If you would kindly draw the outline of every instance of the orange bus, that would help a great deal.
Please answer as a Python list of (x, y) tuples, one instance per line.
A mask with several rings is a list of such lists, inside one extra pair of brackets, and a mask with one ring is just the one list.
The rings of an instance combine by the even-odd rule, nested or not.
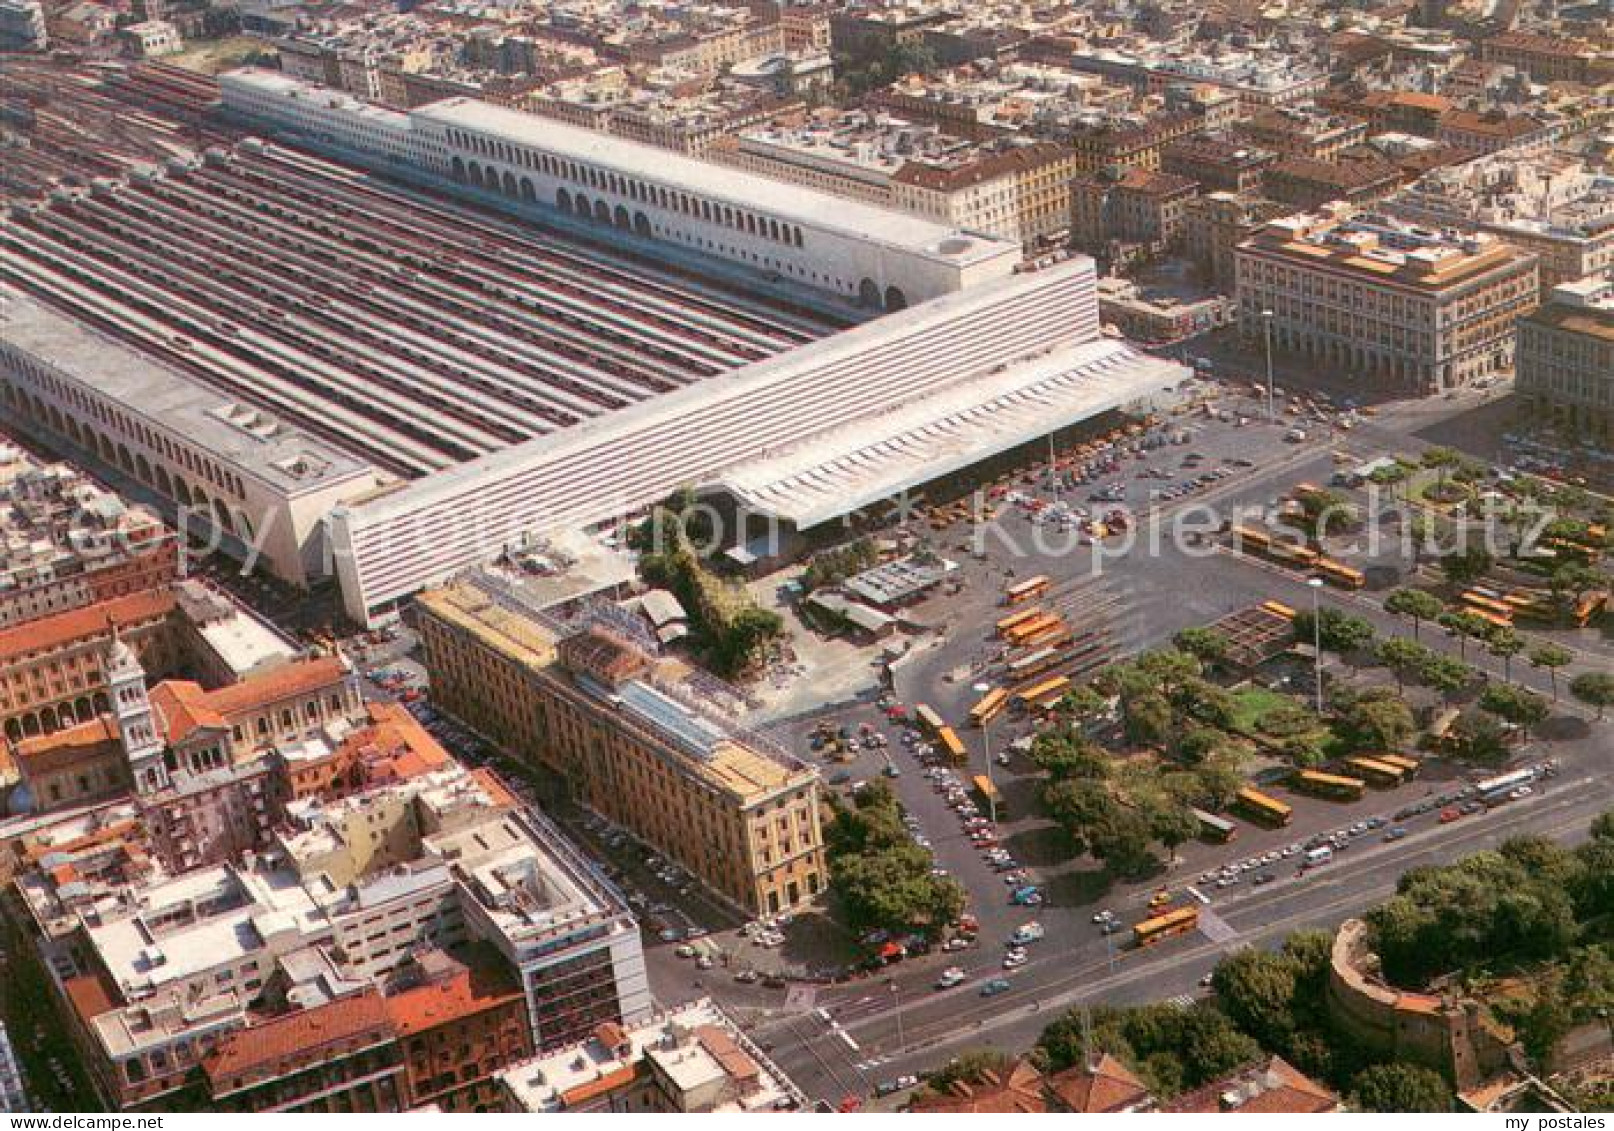
[(1402, 785), (1406, 778), (1406, 771), (1401, 767), (1377, 758), (1365, 756), (1356, 756), (1345, 759), (1345, 767), (1358, 774), (1370, 784), (1380, 788), (1393, 788)]
[(1476, 589), (1468, 589), (1460, 595), (1461, 602), (1470, 609), (1489, 613), (1511, 623), (1514, 613), (1514, 608), (1505, 602), (1490, 596)]
[(1039, 629), (1026, 636), (1018, 642), (1019, 646), (1040, 648), (1061, 647), (1071, 642), (1073, 635), (1070, 629), (1063, 620), (1056, 619), (1054, 623)]
[(1585, 595), (1578, 601), (1572, 614), (1574, 620), (1577, 626), (1583, 627), (1587, 625), (1591, 619), (1605, 608), (1609, 599), (1609, 593), (1605, 590), (1599, 590)]
[(1297, 614), (1294, 608), (1275, 600), (1269, 600), (1262, 603), (1261, 608), (1268, 613), (1286, 620), (1294, 620)]
[(1015, 612), (997, 621), (995, 626), (998, 635), (1003, 636), (1017, 626), (1044, 615), (1044, 610), (1039, 606), (1032, 606)]
[(1243, 550), (1246, 545), (1253, 548), (1255, 552), (1264, 552), (1270, 547), (1272, 540), (1266, 533), (1255, 528), (1243, 525), (1234, 525), (1231, 530), (1236, 548)]
[(1287, 826), (1293, 817), (1291, 807), (1254, 788), (1247, 787), (1239, 790), (1235, 796), (1235, 803), (1253, 817), (1266, 823), (1281, 826)]
[(923, 703), (919, 703), (914, 706), (913, 712), (915, 720), (923, 732), (935, 737), (946, 725), (938, 713), (928, 705)]
[(1362, 779), (1308, 770), (1304, 770), (1296, 774), (1292, 780), (1294, 787), (1326, 798), (1345, 801), (1356, 801), (1365, 794), (1365, 783)]
[(1013, 605), (1040, 598), (1047, 592), (1050, 586), (1050, 580), (1045, 575), (1038, 575), (1019, 582), (1006, 588), (1004, 596), (1006, 604)]
[(978, 727), (990, 722), (1001, 714), (1008, 702), (1009, 694), (1005, 688), (993, 687), (970, 710), (969, 717), (971, 724)]
[(1370, 756), (1376, 761), (1399, 768), (1402, 772), (1404, 780), (1410, 780), (1416, 777), (1421, 768), (1421, 763), (1416, 759), (1394, 753), (1376, 753)]
[(1167, 938), (1195, 930), (1198, 925), (1199, 912), (1196, 907), (1189, 906), (1175, 909), (1136, 924), (1133, 929), (1134, 942), (1140, 947), (1146, 947)]
[(1305, 546), (1293, 542), (1275, 539), (1270, 542), (1267, 548), (1267, 554), (1274, 560), (1284, 564), (1292, 564), (1307, 567), (1315, 566), (1322, 557), (1317, 551)]
[(1030, 709), (1053, 695), (1062, 695), (1071, 686), (1071, 680), (1065, 676), (1056, 676), (1042, 681), (1017, 691), (1014, 696), (1015, 705), (1021, 709)]
[(1354, 590), (1363, 588), (1365, 584), (1365, 575), (1359, 570), (1329, 558), (1320, 558), (1316, 565), (1317, 572), (1328, 582), (1343, 588)]
[(1009, 642), (1017, 646), (1050, 629), (1063, 625), (1062, 619), (1057, 614), (1045, 614), (1015, 626), (1009, 630), (1006, 636)]
[(942, 726), (936, 735), (936, 740), (948, 756), (956, 763), (961, 764), (967, 761), (968, 753), (966, 748), (950, 726)]

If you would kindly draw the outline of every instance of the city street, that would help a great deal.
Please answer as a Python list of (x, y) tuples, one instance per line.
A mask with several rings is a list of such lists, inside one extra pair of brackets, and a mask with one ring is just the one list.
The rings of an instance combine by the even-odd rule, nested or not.
[[(1399, 876), (1412, 867), (1446, 863), (1524, 832), (1577, 840), (1593, 817), (1614, 803), (1614, 787), (1605, 774), (1567, 771), (1547, 791), (1496, 811), (1447, 826), (1428, 825), (1398, 844), (1364, 846), (1302, 880), (1283, 879), (1268, 887), (1213, 900), (1203, 919), (1220, 923), (1215, 940), (1202, 933), (1163, 942), (1144, 952), (1111, 945), (1095, 928), (1050, 929), (1047, 939), (1032, 948), (1032, 962), (1008, 976), (1013, 989), (995, 997), (980, 996), (981, 981), (999, 975), (997, 940), (983, 931), (983, 949), (962, 963), (971, 978), (955, 990), (931, 990), (932, 971), (900, 970), (893, 977), (900, 990), (893, 994), (881, 980), (820, 993), (799, 1012), (762, 1024), (755, 1035), (774, 1046), (773, 1055), (813, 1099), (836, 1103), (848, 1095), (868, 1096), (879, 1081), (931, 1070), (965, 1049), (990, 1046), (1007, 1052), (1024, 1052), (1059, 1011), (1085, 1002), (1140, 1003), (1199, 993), (1198, 982), (1222, 955), (1243, 946), (1272, 946), (1295, 929), (1331, 927), (1392, 895)], [(832, 1035), (817, 1010), (824, 1009), (851, 1042)]]

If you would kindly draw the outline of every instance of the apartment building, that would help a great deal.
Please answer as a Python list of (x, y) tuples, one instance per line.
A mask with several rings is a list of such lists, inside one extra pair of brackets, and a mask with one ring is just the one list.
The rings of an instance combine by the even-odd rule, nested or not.
[(647, 1018), (632, 1026), (604, 1024), (580, 1041), (500, 1073), (505, 1111), (540, 1114), (621, 1112), (750, 1113), (806, 1109), (806, 1097), (713, 1001), (704, 997)]
[(164, 585), (175, 578), (180, 561), (176, 540), (153, 512), (128, 504), (68, 464), (37, 462), (16, 445), (0, 440), (0, 630), (40, 617)]
[(228, 1112), (338, 1113), (345, 1112), (393, 1112), (405, 1109), (402, 1057), (384, 998), (372, 988), (335, 1001), (268, 1020), (231, 1033), (204, 1061), (210, 1108)]
[(1233, 291), (1235, 283), (1234, 250), (1258, 231), (1269, 221), (1291, 213), (1291, 207), (1259, 196), (1220, 191), (1190, 198), (1184, 205), (1182, 242), (1185, 254), (1192, 260), (1206, 285), (1225, 293)]
[(1439, 391), (1512, 370), (1515, 318), (1536, 306), (1536, 258), (1487, 235), (1455, 240), (1383, 218), (1360, 217), (1344, 205), (1321, 214), (1304, 214), (1272, 221), (1234, 251), (1241, 326), (1250, 334), (1262, 334), (1262, 312), (1270, 311), (1273, 345), (1400, 387), (1422, 392)]
[(429, 951), (417, 955), (407, 978), (390, 990), (384, 1002), (403, 1051), (407, 1105), (410, 1109), (433, 1105), (446, 1112), (500, 1111), (501, 1091), (496, 1073), (534, 1054), (520, 983), (494, 949), (480, 942), (455, 952)]
[(1359, 149), (1343, 155), (1338, 160), (1324, 160), (1292, 155), (1281, 159), (1266, 169), (1263, 176), (1263, 192), (1265, 196), (1301, 210), (1316, 209), (1335, 201), (1364, 204), (1384, 198), (1398, 189), (1402, 183), (1402, 174), (1397, 165), (1380, 157), (1373, 150)]
[(1614, 75), (1614, 64), (1607, 55), (1591, 44), (1558, 36), (1522, 31), (1510, 31), (1491, 36), (1480, 43), (1480, 57), (1483, 61), (1513, 66), (1527, 73), (1535, 81), (1545, 83), (1564, 82), (1594, 85)]
[[(409, 977), (423, 952), (480, 943), (503, 964), (520, 996), (519, 1017), (534, 1050), (572, 1043), (606, 1021), (633, 1023), (649, 1013), (650, 1001), (637, 925), (617, 894), (541, 815), (524, 811), (491, 775), (453, 766), (330, 801), (302, 801), (290, 807), (269, 848), (178, 875), (124, 868), (89, 901), (38, 870), (18, 879), (47, 967), (56, 973), (82, 1057), (106, 1103), (118, 1109), (168, 1106), (200, 1090), (250, 1109), (271, 1109), (246, 1091), (274, 1082), (273, 1105), (310, 1102), (281, 1082), (305, 1070), (304, 1042), (287, 1042), (293, 1060), (265, 1065), (260, 1076), (205, 1067), (228, 1034)], [(408, 1092), (407, 1045), (382, 1068), (400, 1098)], [(433, 1029), (433, 1009), (425, 1008), (406, 1028)], [(382, 1005), (379, 1018), (394, 1041), (395, 1023)], [(265, 1043), (250, 1037), (240, 1042), (243, 1057)], [(460, 1069), (497, 1058), (467, 1055)], [(513, 1048), (501, 1021), (497, 1048)], [(333, 1082), (363, 1084), (371, 1071)], [(435, 1073), (416, 1078), (436, 1092)], [(124, 858), (139, 857), (139, 837)]]
[(533, 758), (561, 775), (580, 802), (627, 829), (685, 868), (715, 893), (749, 914), (772, 914), (805, 905), (820, 893), (827, 879), (818, 809), (817, 773), (756, 734), (744, 731), (712, 706), (713, 680), (696, 681), (684, 662), (652, 655), (648, 643), (636, 643), (606, 627), (556, 621), (523, 599), (519, 586), (483, 572), (418, 597), (418, 625), (437, 703), (522, 756)]
[(1329, 112), (1313, 107), (1262, 107), (1234, 126), (1234, 133), (1252, 145), (1285, 154), (1326, 161), (1335, 159), (1345, 150), (1367, 141), (1367, 122), (1365, 118)]
[(1517, 375), (1516, 392), (1537, 415), (1606, 441), (1614, 434), (1614, 283), (1607, 279), (1588, 279), (1557, 286), (1543, 305), (1519, 321), (1516, 363)]
[(1238, 142), (1229, 138), (1196, 135), (1170, 143), (1161, 151), (1161, 172), (1194, 180), (1204, 193), (1258, 194), (1264, 171), (1278, 159), (1277, 153)]
[(1111, 250), (1130, 246), (1145, 254), (1159, 254), (1181, 241), (1186, 203), (1197, 194), (1197, 184), (1186, 178), (1139, 168), (1113, 168), (1076, 178), (1071, 187), (1071, 241), (1076, 248), (1110, 259), (1118, 258)]

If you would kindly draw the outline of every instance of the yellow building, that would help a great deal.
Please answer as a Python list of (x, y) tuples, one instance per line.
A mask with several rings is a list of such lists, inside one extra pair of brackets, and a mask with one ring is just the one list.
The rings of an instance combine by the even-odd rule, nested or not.
[(820, 825), (817, 771), (731, 724), (695, 698), (685, 663), (652, 657), (619, 634), (599, 628), (570, 632), (541, 613), (527, 610), (497, 578), (476, 575), (418, 597), (418, 626), (437, 704), (517, 753), (532, 757), (565, 778), (578, 801), (647, 842), (735, 905), (753, 914), (777, 913), (809, 902), (825, 885), (827, 877)]
[(1264, 333), (1263, 312), (1269, 312), (1273, 347), (1312, 358), (1326, 365), (1425, 393), (1449, 389), (1512, 370), (1516, 318), (1536, 307), (1538, 291), (1536, 258), (1488, 235), (1451, 238), (1372, 215), (1356, 216), (1351, 207), (1335, 204), (1319, 215), (1299, 215), (1271, 221), (1234, 250), (1241, 327), (1251, 336)]

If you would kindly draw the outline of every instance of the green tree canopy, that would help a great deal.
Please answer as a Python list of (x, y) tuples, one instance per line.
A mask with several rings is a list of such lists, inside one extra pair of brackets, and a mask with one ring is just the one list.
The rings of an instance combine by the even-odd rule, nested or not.
[(1454, 1096), (1451, 1088), (1440, 1074), (1428, 1068), (1399, 1062), (1370, 1066), (1355, 1077), (1350, 1090), (1350, 1106), (1356, 1110), (1376, 1113), (1449, 1112), (1453, 1109)]

